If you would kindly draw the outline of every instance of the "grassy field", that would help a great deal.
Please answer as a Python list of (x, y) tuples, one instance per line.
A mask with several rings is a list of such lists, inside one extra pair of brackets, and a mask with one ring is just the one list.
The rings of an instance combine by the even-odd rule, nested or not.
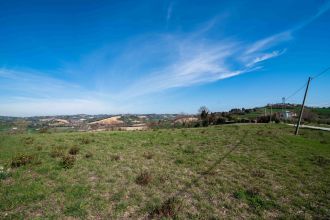
[(229, 125), (204, 128), (153, 130), (129, 132), (67, 133), (9, 135), (0, 133), (0, 165), (4, 167), (0, 174), (0, 219), (34, 219), (43, 218), (66, 219), (82, 218), (91, 219), (157, 219), (162, 218), (191, 219), (258, 218), (271, 219), (275, 218), (330, 219), (330, 132), (302, 129), (299, 137), (292, 134), (293, 128), (283, 125), (259, 125)]

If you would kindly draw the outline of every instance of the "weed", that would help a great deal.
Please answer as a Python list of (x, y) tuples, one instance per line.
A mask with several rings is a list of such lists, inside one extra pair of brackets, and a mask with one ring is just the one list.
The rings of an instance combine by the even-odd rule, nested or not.
[(140, 185), (146, 185), (150, 183), (152, 179), (152, 177), (150, 173), (146, 171), (142, 172), (141, 172), (139, 176), (136, 179), (136, 183)]
[(29, 155), (21, 154), (17, 156), (13, 158), (12, 157), (11, 167), (15, 168), (18, 167), (28, 164), (32, 163), (35, 158), (33, 155)]
[(247, 190), (241, 190), (234, 193), (234, 197), (237, 199), (240, 199), (246, 201), (251, 208), (258, 212), (259, 211), (263, 209), (269, 209), (275, 206), (275, 204), (273, 201), (269, 201), (263, 198), (259, 193), (259, 189), (255, 188), (251, 188)]
[(7, 170), (2, 166), (0, 166), (0, 180), (3, 180), (9, 177), (10, 175), (10, 169), (7, 169)]
[(157, 207), (156, 207), (150, 212), (148, 217), (151, 219), (158, 218), (156, 219), (169, 218), (176, 218), (176, 217), (182, 206), (181, 201), (173, 197), (164, 202), (163, 204)]
[(69, 149), (69, 154), (74, 155), (78, 154), (78, 153), (80, 149), (76, 146), (72, 147)]
[(75, 157), (71, 155), (66, 155), (64, 156), (63, 156), (60, 163), (63, 168), (68, 169), (72, 168), (75, 162)]

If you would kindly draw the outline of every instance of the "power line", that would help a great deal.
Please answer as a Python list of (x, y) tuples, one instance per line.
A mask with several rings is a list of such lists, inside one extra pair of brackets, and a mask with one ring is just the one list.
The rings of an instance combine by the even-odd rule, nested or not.
[[(298, 89), (290, 95), (285, 98), (286, 100), (286, 101), (294, 96), (299, 92), (305, 88), (307, 84), (306, 82), (304, 85), (303, 85)], [(312, 77), (311, 76), (311, 80), (313, 80), (321, 76), (330, 70), (330, 67), (328, 67), (316, 75)]]
[(330, 71), (330, 67), (327, 67), (327, 68), (320, 72), (320, 73), (313, 77), (310, 78), (315, 79), (326, 73), (329, 69)]
[(293, 93), (284, 99), (286, 100), (286, 101), (294, 96), (303, 89), (305, 88), (307, 83), (306, 83), (298, 89)]

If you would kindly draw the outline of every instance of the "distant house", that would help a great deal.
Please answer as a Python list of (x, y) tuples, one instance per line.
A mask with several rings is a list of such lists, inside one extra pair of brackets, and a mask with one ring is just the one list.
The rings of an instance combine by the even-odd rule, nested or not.
[(286, 110), (287, 111), (280, 112), (280, 118), (283, 119), (293, 119), (291, 118), (296, 117), (296, 113), (294, 112), (293, 112)]

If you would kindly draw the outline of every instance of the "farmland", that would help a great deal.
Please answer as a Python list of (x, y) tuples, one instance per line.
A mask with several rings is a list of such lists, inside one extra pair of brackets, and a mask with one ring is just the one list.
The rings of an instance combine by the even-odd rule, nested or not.
[(201, 128), (161, 129), (138, 131), (85, 132), (30, 134), (0, 134), (0, 164), (3, 168), (0, 181), (0, 219), (52, 218), (59, 219), (79, 218), (98, 219), (114, 219), (118, 218), (131, 219), (187, 218), (193, 219), (254, 218), (330, 218), (330, 132), (301, 129), (300, 136), (293, 136), (291, 127), (279, 124), (252, 124), (250, 125), (224, 125)]

